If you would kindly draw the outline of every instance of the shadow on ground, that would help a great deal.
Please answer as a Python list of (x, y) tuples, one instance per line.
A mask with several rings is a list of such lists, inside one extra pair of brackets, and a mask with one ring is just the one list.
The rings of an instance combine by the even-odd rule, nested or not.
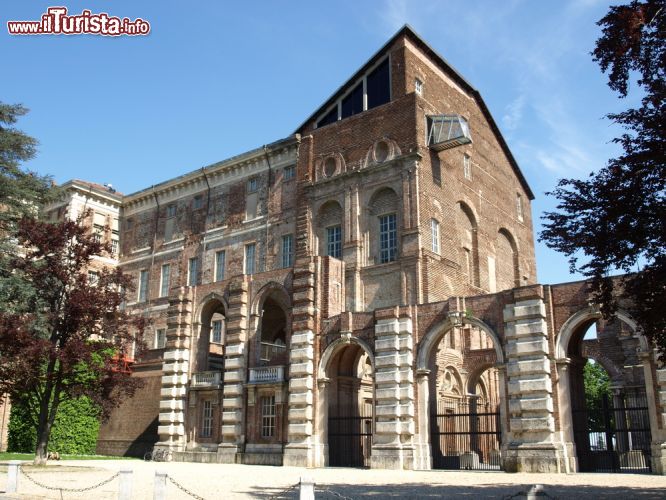
[[(501, 484), (465, 486), (434, 485), (423, 483), (406, 483), (398, 485), (357, 485), (317, 484), (315, 499), (350, 499), (369, 498), (422, 499), (426, 498), (449, 499), (518, 499), (525, 498), (525, 494), (532, 484)], [(606, 487), (579, 485), (544, 485), (545, 496), (539, 497), (545, 500), (555, 498), (562, 500), (581, 498), (608, 499), (656, 499), (663, 500), (666, 496), (666, 492), (661, 488)], [(258, 487), (250, 494), (258, 499), (267, 498), (298, 499), (298, 488), (282, 495), (278, 488), (262, 488)]]

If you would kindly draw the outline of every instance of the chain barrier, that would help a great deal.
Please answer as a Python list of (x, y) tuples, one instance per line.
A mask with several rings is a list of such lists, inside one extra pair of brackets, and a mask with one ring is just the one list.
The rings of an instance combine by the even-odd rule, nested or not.
[(115, 474), (108, 478), (96, 484), (87, 487), (79, 488), (53, 487), (40, 482), (26, 473), (22, 465), (19, 466), (19, 470), (29, 481), (38, 486), (45, 489), (54, 491), (67, 492), (84, 492), (92, 490), (100, 487), (112, 481), (117, 478), (120, 474), (120, 472), (116, 472)]
[(297, 483), (291, 486), (290, 486), (276, 494), (269, 497), (268, 496), (269, 500), (276, 500), (282, 498), (288, 493), (299, 488), (301, 483)]
[(328, 488), (322, 488), (315, 486), (315, 492), (319, 492), (330, 495), (334, 497), (338, 498), (341, 500), (353, 500), (353, 498), (344, 495)]
[(205, 500), (205, 498), (194, 493), (179, 483), (169, 475), (167, 475), (167, 479), (175, 486), (180, 490), (191, 497), (197, 500)]

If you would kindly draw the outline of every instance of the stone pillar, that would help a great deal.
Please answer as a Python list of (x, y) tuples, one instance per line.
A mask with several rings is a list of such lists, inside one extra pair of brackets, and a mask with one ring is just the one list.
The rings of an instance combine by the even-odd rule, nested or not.
[(323, 467), (328, 466), (328, 422), (329, 406), (331, 394), (330, 387), (330, 379), (325, 377), (317, 379), (317, 395), (315, 437), (315, 445), (316, 449), (315, 460), (316, 464)]
[[(650, 422), (652, 438), (651, 454), (652, 462), (652, 472), (657, 474), (666, 475), (666, 365), (658, 366), (655, 353), (641, 352), (639, 356), (643, 364), (645, 379), (648, 408), (650, 415)], [(655, 366), (654, 372), (656, 380), (653, 377), (653, 366)], [(657, 398), (654, 397), (656, 392)]]
[(289, 403), (288, 424), (288, 443), (285, 447), (283, 462), (284, 466), (295, 466), (308, 467), (321, 466), (322, 450), (318, 448), (313, 432), (314, 376), (314, 349), (315, 281), (315, 260), (303, 258), (298, 261), (294, 272), (293, 291), (293, 326), (290, 349)]
[(244, 429), (244, 385), (246, 381), (247, 365), (247, 324), (249, 313), (247, 305), (248, 300), (249, 276), (234, 278), (229, 285), (229, 309), (227, 313), (227, 328), (225, 336), (225, 361), (223, 383), (221, 442), (218, 446), (218, 463), (236, 463), (237, 454), (244, 451), (245, 438)]
[(378, 320), (375, 326), (375, 369), (376, 399), (375, 412), (376, 418), (371, 457), (371, 468), (400, 469), (414, 469), (415, 444), (413, 372), (412, 373), (413, 356), (412, 351), (413, 347), (412, 326), (411, 318), (391, 318)]
[(578, 471), (577, 459), (573, 427), (573, 420), (571, 390), (571, 359), (566, 358), (556, 360), (558, 378), (557, 387), (560, 422), (560, 441), (562, 445), (565, 461), (565, 469), (563, 472), (569, 473)]
[(167, 316), (166, 348), (163, 359), (161, 396), (158, 431), (159, 440), (155, 447), (159, 449), (168, 449), (176, 451), (184, 451), (186, 440), (184, 424), (191, 343), (192, 289), (188, 287), (180, 287), (175, 297), (170, 298)]
[(504, 308), (505, 333), (508, 359), (507, 369), (511, 440), (508, 445), (504, 465), (506, 470), (512, 472), (560, 472), (564, 470), (564, 463), (561, 443), (555, 443), (552, 392), (545, 306), (542, 297), (533, 295), (526, 300), (521, 300)]
[(419, 369), (416, 374), (417, 380), (417, 396), (418, 406), (417, 415), (418, 425), (415, 440), (415, 468), (425, 470), (432, 468), (432, 456), (430, 442), (429, 387), (429, 376), (432, 371), (425, 369)]

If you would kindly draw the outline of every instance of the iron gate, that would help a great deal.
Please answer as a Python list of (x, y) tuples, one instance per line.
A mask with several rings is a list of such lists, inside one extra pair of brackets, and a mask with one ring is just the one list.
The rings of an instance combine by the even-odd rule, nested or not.
[(497, 405), (474, 403), (469, 404), (439, 400), (436, 405), (431, 415), (431, 440), (433, 463), (433, 468), (440, 469), (500, 470), (501, 466), (500, 447), (500, 430), (499, 411)]
[(647, 399), (645, 391), (633, 391), (613, 396), (612, 400), (605, 394), (599, 404), (590, 408), (581, 408), (572, 410), (574, 434), (579, 471), (584, 472), (618, 472), (647, 473), (651, 472), (651, 454), (650, 449), (651, 435)]
[(362, 405), (362, 407), (344, 407), (331, 410), (328, 420), (328, 435), (329, 465), (347, 467), (369, 467), (372, 441), (372, 405)]

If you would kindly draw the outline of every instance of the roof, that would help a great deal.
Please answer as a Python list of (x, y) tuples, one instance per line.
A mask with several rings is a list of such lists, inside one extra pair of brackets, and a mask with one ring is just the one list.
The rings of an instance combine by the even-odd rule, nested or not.
[(410, 39), (416, 45), (451, 78), (475, 99), (489, 124), (508, 160), (530, 200), (534, 200), (534, 195), (498, 127), (479, 91), (473, 86), (450, 64), (421, 38), (410, 25), (406, 24), (387, 42), (358, 70), (321, 105), (296, 129), (296, 133), (300, 133), (304, 126), (323, 112), (346, 91), (349, 86), (355, 83), (357, 79), (385, 54), (388, 49), (400, 38), (404, 36)]

